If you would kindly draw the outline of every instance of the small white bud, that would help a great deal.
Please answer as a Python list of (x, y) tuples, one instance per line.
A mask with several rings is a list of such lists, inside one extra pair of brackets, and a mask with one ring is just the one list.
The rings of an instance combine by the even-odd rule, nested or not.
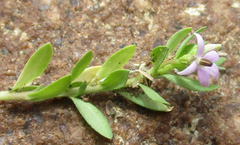
[(217, 51), (223, 46), (220, 44), (206, 44), (204, 49), (204, 53), (202, 54), (205, 54), (210, 51), (215, 50), (213, 51)]

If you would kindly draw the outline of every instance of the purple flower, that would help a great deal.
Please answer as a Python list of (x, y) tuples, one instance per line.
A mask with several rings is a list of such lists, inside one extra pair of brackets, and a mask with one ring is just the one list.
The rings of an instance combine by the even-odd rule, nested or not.
[(210, 86), (209, 85), (209, 75), (213, 77), (216, 80), (219, 74), (218, 66), (213, 62), (216, 62), (219, 58), (219, 56), (217, 52), (215, 51), (210, 51), (203, 55), (204, 51), (204, 41), (202, 37), (202, 36), (197, 33), (194, 33), (197, 39), (197, 51), (196, 58), (188, 67), (181, 71), (176, 74), (181, 75), (188, 75), (192, 73), (197, 70), (197, 73), (200, 84), (204, 87)]

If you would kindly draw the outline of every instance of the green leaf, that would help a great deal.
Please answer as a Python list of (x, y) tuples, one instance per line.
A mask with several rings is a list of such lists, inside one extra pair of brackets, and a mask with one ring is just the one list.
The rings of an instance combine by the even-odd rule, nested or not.
[(181, 30), (177, 32), (173, 35), (172, 36), (168, 41), (166, 45), (169, 49), (169, 53), (172, 53), (177, 46), (188, 34), (192, 29), (193, 28), (184, 28), (186, 29), (181, 29)]
[(38, 86), (36, 90), (35, 91), (35, 92), (39, 91), (44, 88), (44, 85), (42, 84), (39, 86)]
[(211, 84), (207, 87), (203, 87), (199, 82), (199, 81), (191, 79), (187, 77), (173, 74), (163, 74), (162, 76), (166, 78), (170, 81), (180, 86), (190, 90), (203, 92), (210, 91), (214, 90), (219, 88), (219, 86)]
[(118, 89), (122, 87), (126, 84), (128, 78), (129, 72), (129, 70), (124, 69), (120, 69), (118, 70), (117, 70), (113, 72), (108, 76), (107, 75), (106, 79), (99, 85), (103, 88), (100, 90), (104, 91), (108, 91)]
[(84, 94), (86, 94), (100, 92), (115, 90), (121, 88), (126, 85), (127, 79), (128, 81), (129, 70), (121, 69), (114, 71), (108, 76), (100, 81), (99, 80), (99, 84), (92, 85), (88, 85), (85, 91), (84, 90)]
[(107, 119), (102, 113), (100, 110), (90, 103), (89, 102), (85, 102), (82, 100), (77, 98), (71, 97), (72, 100), (80, 113), (89, 125), (97, 132), (103, 136), (109, 139), (112, 139), (113, 137), (112, 131)]
[(220, 70), (226, 70), (226, 68), (219, 66), (221, 65), (226, 61), (226, 57), (219, 57), (219, 60), (214, 63), (218, 66), (219, 71)]
[(70, 84), (69, 89), (76, 88), (76, 87), (80, 87), (81, 86), (83, 82), (74, 82)]
[(204, 27), (199, 28), (196, 32), (195, 30), (195, 33), (200, 33), (207, 28), (206, 26)]
[[(194, 34), (193, 34), (189, 36), (180, 44), (181, 45), (177, 48), (179, 49), (177, 50), (175, 58), (178, 58), (182, 56), (180, 56), (182, 53), (182, 51), (186, 50), (184, 49), (185, 47), (188, 43), (194, 36)], [(199, 33), (203, 31), (203, 30), (207, 28), (205, 27), (203, 27), (199, 29), (194, 33)]]
[(218, 61), (215, 62), (215, 64), (219, 66), (223, 64), (226, 60), (226, 58), (224, 57), (219, 57)]
[(86, 81), (88, 83), (92, 81), (92, 79), (94, 79), (97, 73), (101, 67), (102, 66), (95, 66), (87, 68), (81, 73), (81, 75), (77, 77), (77, 79), (73, 82), (82, 82)]
[(126, 98), (131, 101), (141, 106), (152, 110), (159, 111), (169, 112), (170, 111), (174, 108), (172, 107), (168, 106), (158, 101), (154, 101), (145, 94), (134, 94), (127, 92), (122, 91), (118, 92), (118, 93)]
[(221, 70), (226, 70), (226, 68), (219, 66), (218, 65), (218, 69)]
[(20, 88), (16, 90), (14, 91), (16, 92), (22, 92), (31, 91), (37, 88), (37, 86), (27, 86), (25, 87)]
[(128, 62), (133, 55), (136, 49), (134, 45), (130, 45), (118, 51), (108, 58), (102, 66), (96, 75), (95, 80), (93, 81), (98, 81), (104, 78), (114, 71), (121, 68), (123, 66)]
[(24, 86), (25, 85), (31, 82), (40, 75), (42, 74), (48, 65), (51, 59), (52, 55), (53, 52), (52, 47), (50, 43), (47, 43), (39, 48), (30, 58), (22, 71), (17, 81), (13, 87), (12, 91), (13, 91)]
[(72, 82), (84, 71), (91, 61), (92, 59), (92, 55), (93, 57), (92, 51), (89, 51), (76, 63), (71, 72), (72, 76)]
[(68, 89), (70, 84), (71, 84), (71, 75), (66, 75), (68, 76), (65, 76), (56, 81), (42, 89), (40, 91), (34, 92), (28, 95), (28, 96), (27, 100), (32, 101), (41, 101), (49, 99), (56, 97)]
[(148, 97), (150, 98), (154, 101), (156, 101), (164, 104), (170, 106), (171, 104), (164, 100), (160, 95), (150, 88), (142, 84), (139, 84), (139, 85)]
[(82, 83), (78, 90), (77, 94), (75, 95), (74, 96), (74, 97), (78, 97), (82, 95), (86, 89), (87, 87), (87, 82), (86, 81)]
[(151, 51), (150, 58), (151, 56), (151, 61), (153, 64), (153, 74), (151, 75), (155, 76), (159, 67), (163, 61), (166, 57), (166, 56), (168, 53), (168, 48), (165, 46), (159, 46), (155, 48)]
[(187, 45), (183, 48), (181, 52), (178, 56), (178, 58), (179, 58), (187, 54), (193, 50), (197, 45), (193, 43), (188, 45)]

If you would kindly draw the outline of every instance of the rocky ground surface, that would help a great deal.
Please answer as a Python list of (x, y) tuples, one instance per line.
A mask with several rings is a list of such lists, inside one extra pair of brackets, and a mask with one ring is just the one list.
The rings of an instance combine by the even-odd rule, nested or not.
[[(85, 52), (92, 50), (94, 54), (94, 59), (90, 65), (101, 65), (113, 53), (125, 46), (133, 44), (137, 45), (137, 51), (131, 60), (134, 64), (149, 60), (149, 55), (153, 47), (160, 45), (165, 45), (169, 37), (180, 29), (192, 26), (194, 30), (207, 25), (206, 30), (201, 33), (203, 37), (211, 43), (223, 43), (222, 53), (227, 53), (227, 59), (223, 66), (227, 70), (222, 72), (217, 81), (211, 82), (222, 86), (217, 90), (205, 93), (189, 91), (175, 85), (164, 79), (155, 83), (153, 87), (159, 94), (174, 106), (173, 112), (167, 113), (151, 111), (138, 106), (118, 95), (116, 96), (111, 92), (92, 95), (88, 96), (91, 102), (99, 108), (109, 120), (114, 136), (112, 140), (106, 139), (94, 131), (84, 120), (70, 100), (66, 98), (49, 100), (37, 103), (32, 103), (20, 101), (14, 101), (10, 102), (0, 101), (0, 144), (120, 144), (128, 145), (141, 144), (185, 145), (190, 144), (226, 145), (230, 144), (235, 145), (240, 144), (240, 57), (239, 53), (240, 43), (240, 0), (222, 0), (216, 1), (198, 0), (194, 1), (188, 0), (121, 0), (117, 1), (103, 0), (34, 0), (30, 1), (24, 0), (0, 0), (0, 90), (6, 90), (13, 85), (31, 54), (40, 46), (50, 41), (54, 48), (53, 57), (46, 71), (33, 83), (46, 85), (69, 73), (74, 65)], [(130, 68), (131, 64), (125, 66)]]

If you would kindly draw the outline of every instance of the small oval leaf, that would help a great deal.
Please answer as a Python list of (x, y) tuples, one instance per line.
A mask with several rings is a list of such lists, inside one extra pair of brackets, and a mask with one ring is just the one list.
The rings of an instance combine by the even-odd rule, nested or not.
[(70, 84), (71, 84), (71, 75), (66, 75), (68, 76), (65, 76), (56, 81), (42, 89), (40, 91), (34, 92), (28, 95), (27, 100), (32, 101), (41, 101), (49, 99), (56, 97), (68, 89)]
[(102, 87), (102, 91), (108, 91), (118, 89), (122, 87), (126, 84), (128, 78), (129, 72), (129, 70), (124, 69), (121, 69), (117, 70), (113, 72), (108, 76), (107, 77), (100, 85)]
[(168, 106), (158, 101), (154, 101), (145, 94), (133, 94), (128, 92), (120, 91), (121, 92), (117, 92), (121, 95), (133, 102), (139, 105), (148, 109), (154, 110), (155, 111), (159, 111), (168, 112), (172, 110), (174, 108), (169, 106)]
[(108, 58), (102, 66), (96, 75), (95, 80), (96, 81), (98, 81), (104, 78), (114, 71), (121, 68), (123, 66), (128, 62), (135, 52), (136, 48), (134, 45), (130, 45), (118, 51)]
[(169, 49), (169, 53), (172, 53), (179, 43), (187, 36), (190, 31), (191, 33), (192, 28), (186, 28), (179, 30), (179, 31), (172, 35), (170, 39), (168, 41), (166, 45)]
[(142, 84), (139, 84), (139, 85), (148, 97), (152, 99), (153, 101), (157, 101), (164, 104), (168, 106), (172, 105), (171, 104), (164, 100), (160, 95), (150, 88)]
[(50, 43), (47, 43), (39, 48), (30, 58), (22, 71), (18, 79), (13, 87), (12, 91), (13, 91), (24, 86), (25, 85), (31, 82), (40, 75), (42, 74), (47, 67), (51, 59), (52, 55), (53, 52), (52, 47)]
[(215, 62), (215, 64), (219, 66), (223, 64), (226, 60), (226, 57), (219, 57), (218, 61)]
[(163, 74), (162, 76), (166, 78), (170, 81), (180, 86), (190, 90), (204, 92), (211, 91), (219, 88), (219, 86), (211, 84), (207, 87), (205, 87), (201, 86), (201, 85), (198, 80), (191, 79), (187, 77), (173, 74)]
[(226, 70), (226, 68), (219, 66), (221, 65), (226, 61), (226, 57), (219, 57), (218, 61), (215, 62), (216, 66), (217, 65), (219, 70)]
[(226, 70), (226, 68), (219, 66), (218, 65), (218, 69), (221, 70)]
[(93, 57), (92, 51), (89, 51), (76, 63), (71, 72), (72, 76), (72, 82), (77, 78), (78, 78), (79, 75), (84, 71), (91, 61), (92, 59), (92, 55)]
[(86, 81), (82, 83), (78, 90), (77, 94), (75, 95), (74, 96), (74, 97), (78, 97), (82, 95), (86, 89), (87, 87), (87, 82)]
[(153, 64), (153, 71), (152, 69), (153, 73), (152, 76), (155, 76), (159, 67), (163, 61), (166, 57), (166, 56), (168, 53), (168, 48), (165, 46), (159, 46), (157, 47), (152, 50), (150, 55), (152, 64)]
[(103, 136), (109, 139), (112, 139), (113, 137), (112, 131), (107, 119), (102, 113), (100, 110), (90, 103), (89, 102), (85, 102), (82, 100), (77, 98), (71, 97), (72, 100), (80, 113), (89, 125), (97, 132)]
[(87, 68), (76, 78), (74, 82), (81, 82), (86, 81), (88, 83), (92, 81), (95, 77), (97, 73), (101, 67), (102, 66), (94, 66)]

